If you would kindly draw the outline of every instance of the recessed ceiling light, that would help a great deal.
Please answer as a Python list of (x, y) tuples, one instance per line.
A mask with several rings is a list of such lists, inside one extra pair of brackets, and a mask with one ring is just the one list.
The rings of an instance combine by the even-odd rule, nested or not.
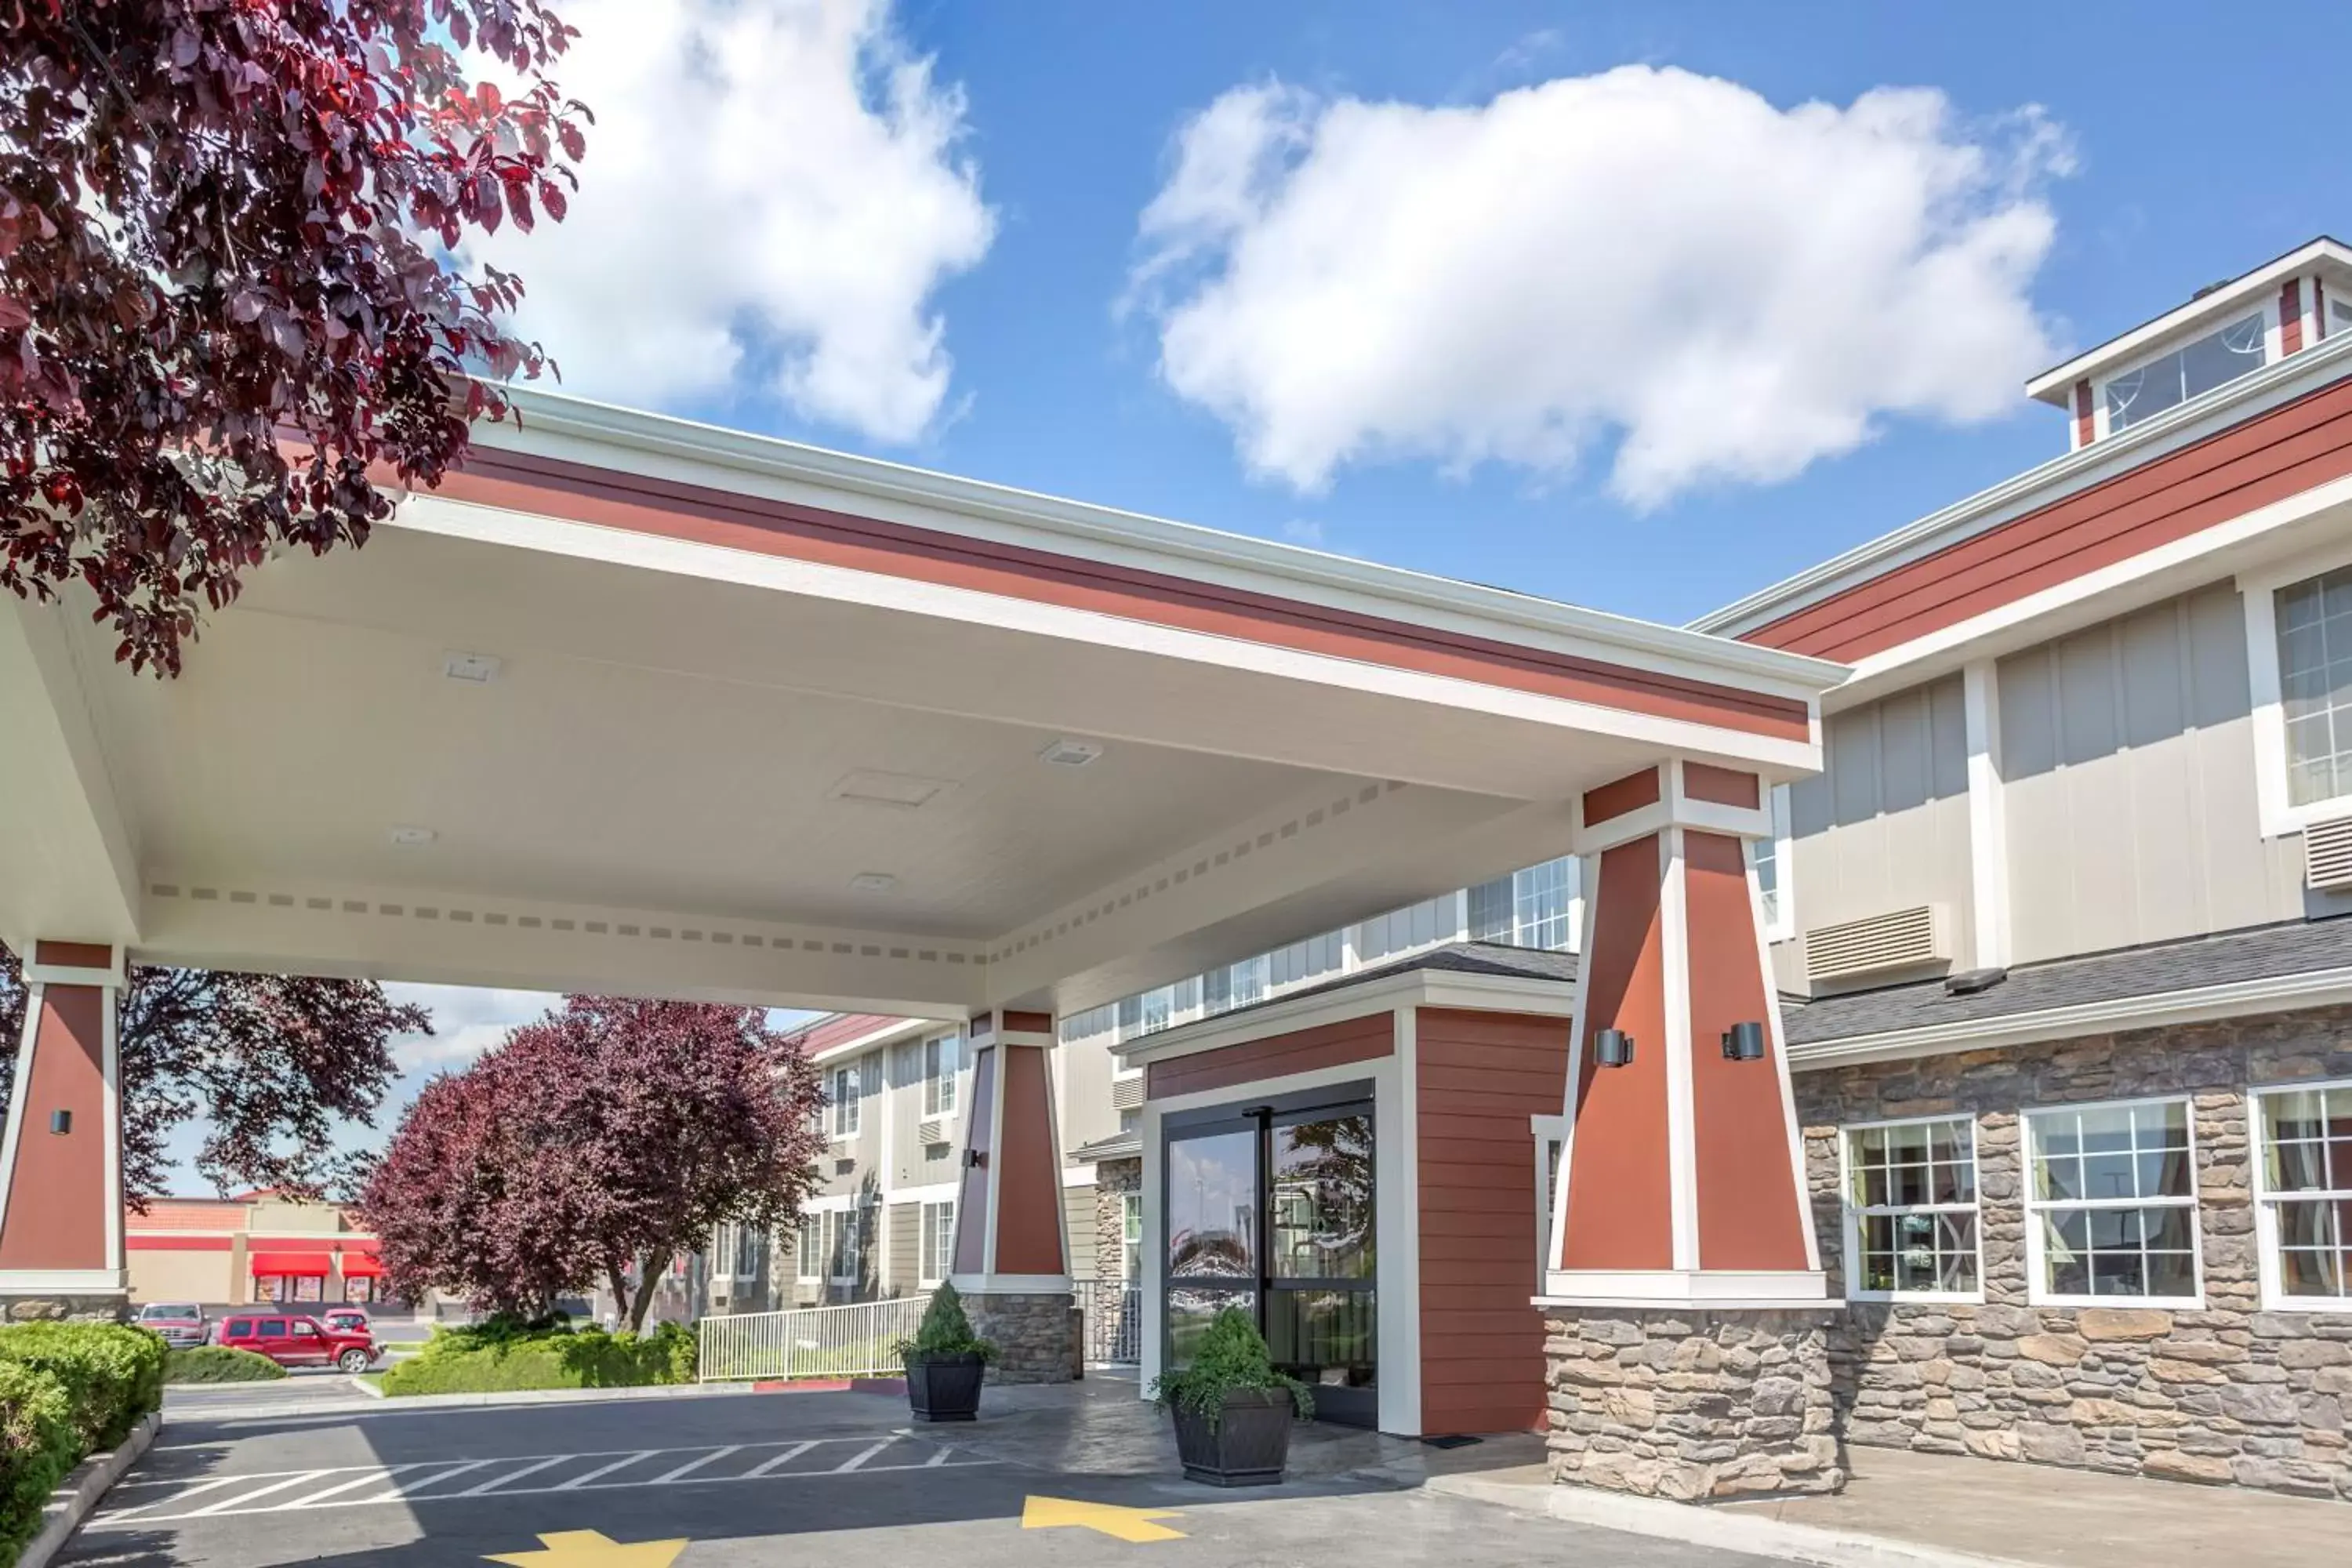
[(503, 662), (497, 657), (485, 654), (452, 651), (445, 653), (443, 669), (445, 679), (472, 684), (488, 684), (496, 678)]
[(1038, 753), (1040, 759), (1050, 764), (1066, 767), (1083, 767), (1097, 760), (1103, 753), (1104, 748), (1098, 743), (1063, 736), (1051, 742)]
[(869, 871), (856, 874), (850, 880), (850, 886), (854, 890), (868, 893), (887, 893), (893, 890), (897, 884), (896, 876), (886, 873)]
[(391, 828), (389, 835), (390, 843), (398, 847), (410, 847), (429, 845), (437, 837), (435, 831), (427, 827), (413, 826), (400, 826)]
[(845, 776), (827, 791), (828, 797), (904, 810), (918, 809), (953, 787), (951, 782), (918, 776), (871, 770), (856, 770)]

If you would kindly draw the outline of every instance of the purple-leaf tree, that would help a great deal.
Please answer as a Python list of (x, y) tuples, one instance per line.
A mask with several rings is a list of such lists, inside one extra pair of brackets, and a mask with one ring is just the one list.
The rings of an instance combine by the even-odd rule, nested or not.
[(700, 1248), (722, 1223), (770, 1229), (792, 1224), (814, 1184), (823, 1099), (816, 1073), (798, 1042), (768, 1029), (759, 1008), (574, 996), (462, 1072), (436, 1079), (409, 1110), (361, 1196), (359, 1215), (383, 1240), (383, 1262), (396, 1289), (412, 1297), (432, 1287), (529, 1317), (544, 1313), (557, 1296), (605, 1278), (636, 1330), (671, 1259)]
[[(430, 487), (466, 453), (471, 421), (508, 411), (497, 383), (544, 368), (543, 352), (499, 326), (522, 294), (513, 275), (453, 262), (467, 231), (563, 217), (589, 116), (545, 76), (573, 33), (535, 0), (0, 0), (0, 583), (21, 596), (48, 597), (79, 577), (118, 635), (117, 659), (175, 675), (202, 606), (223, 607), (274, 546), (360, 546), (390, 509), (374, 479)], [(511, 86), (468, 79), (468, 58)]]
[[(124, 1188), (132, 1207), (166, 1190), (171, 1169), (166, 1142), (174, 1130), (195, 1115), (211, 1123), (196, 1161), (199, 1172), (220, 1191), (240, 1185), (275, 1188), (295, 1196), (341, 1197), (356, 1187), (364, 1164), (337, 1149), (333, 1136), (340, 1122), (372, 1121), (396, 1071), (390, 1046), (402, 1034), (430, 1034), (430, 1016), (420, 1006), (394, 1005), (377, 984), (133, 965), (118, 1010)], [(28, 995), (16, 954), (0, 948), (0, 1105), (8, 1103)]]

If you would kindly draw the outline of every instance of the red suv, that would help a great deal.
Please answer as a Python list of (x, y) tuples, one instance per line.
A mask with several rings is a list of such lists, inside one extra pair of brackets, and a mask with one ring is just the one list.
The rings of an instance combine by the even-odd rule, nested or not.
[(354, 1331), (326, 1325), (310, 1316), (277, 1311), (231, 1313), (219, 1321), (214, 1343), (262, 1354), (286, 1367), (332, 1366), (350, 1373), (364, 1373), (379, 1354), (371, 1332), (365, 1326)]

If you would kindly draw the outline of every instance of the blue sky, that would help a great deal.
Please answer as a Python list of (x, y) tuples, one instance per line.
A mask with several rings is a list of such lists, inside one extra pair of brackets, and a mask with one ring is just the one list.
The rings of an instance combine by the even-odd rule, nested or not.
[[(559, 78), (599, 114), (570, 221), (488, 247), (531, 286), (523, 319), (588, 395), (1657, 619), (1680, 622), (2062, 452), (2063, 416), (2022, 397), (2022, 378), (2344, 221), (2345, 159), (2326, 111), (2341, 79), (2342, 8), (2281, 1), (2258, 17), (2186, 5), (1586, 4), (1197, 0), (1182, 6), (867, 0), (571, 0), (559, 7), (585, 35)], [(443, 1039), (408, 1048), (400, 1097), (544, 1005), (534, 996), (431, 993)]]

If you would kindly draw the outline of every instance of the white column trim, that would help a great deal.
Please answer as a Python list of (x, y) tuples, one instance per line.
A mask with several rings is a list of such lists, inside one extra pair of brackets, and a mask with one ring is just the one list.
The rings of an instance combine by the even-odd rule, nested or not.
[(1148, 1398), (1161, 1368), (1164, 1334), (1163, 1262), (1166, 1247), (1167, 1216), (1164, 1200), (1164, 1159), (1161, 1132), (1162, 1109), (1147, 1098), (1139, 1119), (1142, 1159), (1139, 1192), (1143, 1197), (1144, 1226), (1139, 1258), (1141, 1318), (1138, 1385), (1138, 1396)]
[(107, 1267), (127, 1281), (127, 1258), (124, 1231), (124, 1199), (121, 1158), (118, 988), (111, 985), (100, 988), (102, 1020), (102, 1117)]
[(1421, 1210), (1418, 1174), (1417, 1006), (1402, 1005), (1394, 1012), (1392, 1064), (1380, 1063), (1374, 1078), (1376, 1237), (1380, 1244), (1377, 1297), (1388, 1301), (1412, 1304), (1410, 1311), (1381, 1310), (1378, 1333), (1380, 1362), (1377, 1422), (1381, 1432), (1414, 1436), (1423, 1432), (1421, 1246), (1426, 1217)]
[(1559, 1172), (1550, 1194), (1551, 1212), (1542, 1268), (1548, 1272), (1559, 1268), (1564, 1245), (1567, 1196), (1574, 1133), (1575, 1110), (1587, 1056), (1588, 1003), (1592, 970), (1591, 957), (1600, 897), (1601, 857), (1595, 854), (1579, 857), (1580, 884), (1590, 890), (1581, 915), (1581, 941), (1570, 1016), (1570, 1047), (1561, 1114), (1565, 1128), (1560, 1145)]
[(5, 1226), (8, 1202), (14, 1188), (14, 1175), (26, 1112), (33, 1056), (42, 1012), (45, 985), (38, 981), (26, 984), (26, 1012), (16, 1052), (12, 1094), (5, 1113), (5, 1142), (0, 1142), (0, 1226)]
[(1693, 1049), (1690, 1008), (1690, 961), (1687, 913), (1686, 866), (1683, 827), (1670, 826), (1659, 835), (1661, 858), (1660, 915), (1666, 1059), (1667, 1121), (1673, 1266), (1677, 1270), (1696, 1270), (1700, 1266), (1699, 1255)]
[(1963, 668), (1963, 701), (1966, 741), (1973, 929), (1972, 968), (2003, 968), (2010, 963), (2011, 917), (1998, 666), (1990, 658), (1972, 661)]
[(1003, 1129), (1007, 1084), (1007, 1058), (1000, 1030), (992, 1030), (989, 1051), (992, 1074), (990, 1134), (982, 1184), (987, 1194), (982, 1277), (993, 1277), (997, 1272), (997, 1244), (1001, 1209), (1001, 1178), (1003, 1158)]
[(1757, 956), (1765, 1005), (1765, 1016), (1787, 1132), (1791, 1173), (1805, 1246), (1808, 1270), (1818, 1274), (1822, 1268), (1802, 1132), (1794, 1103), (1792, 1077), (1779, 993), (1773, 979), (1769, 933), (1764, 927), (1760, 885), (1756, 872), (1754, 843), (1743, 844), (1743, 857), (1752, 919), (1757, 935)]

